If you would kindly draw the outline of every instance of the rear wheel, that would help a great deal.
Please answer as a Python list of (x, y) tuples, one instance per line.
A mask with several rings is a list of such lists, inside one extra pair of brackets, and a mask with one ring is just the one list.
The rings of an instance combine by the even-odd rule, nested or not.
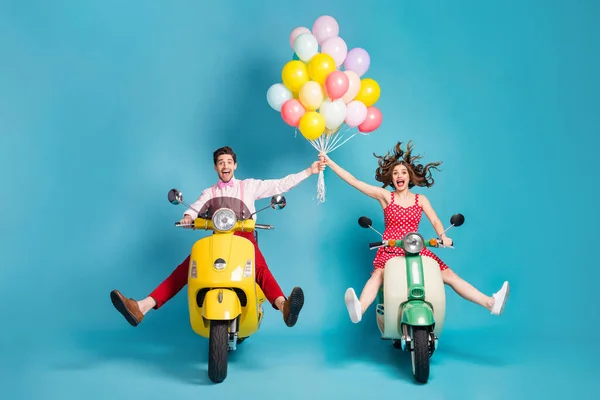
[(229, 321), (219, 320), (211, 320), (210, 324), (209, 349), (208, 374), (210, 380), (216, 383), (224, 381), (227, 376), (228, 358), (228, 353), (229, 349), (228, 342), (228, 329)]
[(427, 383), (429, 377), (430, 371), (429, 342), (429, 335), (426, 327), (416, 326), (412, 328), (412, 333), (413, 349), (411, 353), (412, 367), (415, 380), (421, 383)]

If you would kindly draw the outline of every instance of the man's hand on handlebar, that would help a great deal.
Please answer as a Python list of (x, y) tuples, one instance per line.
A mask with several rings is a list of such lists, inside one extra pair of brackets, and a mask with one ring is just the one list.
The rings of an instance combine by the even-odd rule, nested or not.
[(194, 227), (194, 219), (190, 216), (186, 214), (180, 221), (180, 223), (184, 229), (190, 229)]

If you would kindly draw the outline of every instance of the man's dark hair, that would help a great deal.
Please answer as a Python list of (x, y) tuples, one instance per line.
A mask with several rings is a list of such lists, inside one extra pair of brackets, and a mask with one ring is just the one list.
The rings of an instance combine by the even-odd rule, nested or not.
[(214, 165), (216, 165), (218, 160), (219, 156), (224, 155), (231, 155), (233, 159), (234, 163), (237, 163), (237, 160), (235, 152), (228, 146), (224, 146), (214, 151), (213, 156)]

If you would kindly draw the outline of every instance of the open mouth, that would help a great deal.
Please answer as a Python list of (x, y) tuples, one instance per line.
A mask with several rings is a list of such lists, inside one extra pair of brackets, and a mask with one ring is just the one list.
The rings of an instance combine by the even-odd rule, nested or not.
[(231, 173), (231, 171), (229, 170), (222, 170), (221, 173), (224, 178), (226, 178), (230, 177)]
[(401, 178), (400, 178), (396, 180), (396, 184), (398, 187), (402, 187), (405, 183), (405, 180)]

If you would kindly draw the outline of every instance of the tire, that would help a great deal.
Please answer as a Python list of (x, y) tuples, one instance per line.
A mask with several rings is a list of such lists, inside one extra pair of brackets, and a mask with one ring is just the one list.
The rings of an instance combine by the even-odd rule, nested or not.
[(211, 320), (210, 325), (209, 350), (208, 369), (208, 375), (210, 380), (215, 383), (221, 383), (226, 379), (228, 366), (228, 329), (229, 321), (219, 320)]
[(428, 341), (429, 335), (426, 327), (416, 326), (412, 328), (412, 339), (414, 346), (411, 356), (414, 379), (420, 383), (427, 383), (430, 373), (430, 368), (429, 345)]

